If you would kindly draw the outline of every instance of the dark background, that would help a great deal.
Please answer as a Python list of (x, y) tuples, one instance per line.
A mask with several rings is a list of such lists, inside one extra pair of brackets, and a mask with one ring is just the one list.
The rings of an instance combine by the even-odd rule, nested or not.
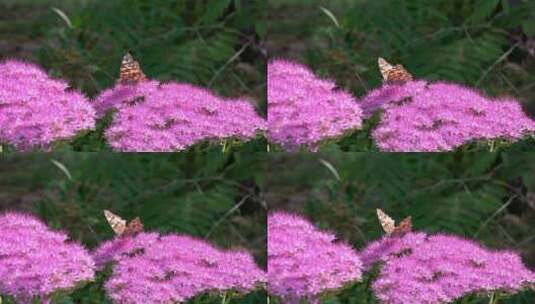
[(448, 80), (479, 88), (492, 95), (513, 95), (525, 103), (535, 107), (535, 11), (535, 1), (527, 0), (323, 0), (273, 0), (269, 2), (268, 25), (268, 51), (271, 58), (293, 58), (309, 65), (320, 74), (336, 79), (341, 86), (356, 92), (358, 96), (381, 83), (381, 78), (377, 65), (377, 57), (383, 57), (394, 63), (401, 63), (418, 78)]
[(34, 61), (45, 67), (53, 75), (67, 79), (77, 88), (81, 88), (90, 96), (112, 85), (118, 77), (118, 70), (122, 57), (127, 49), (138, 59), (147, 75), (151, 78), (189, 82), (210, 88), (225, 96), (250, 95), (258, 105), (264, 104), (265, 62), (265, 51), (260, 47), (264, 31), (265, 0), (186, 0), (182, 1), (160, 0), (111, 0), (107, 1), (87, 0), (3, 0), (0, 4), (0, 59), (12, 57)]

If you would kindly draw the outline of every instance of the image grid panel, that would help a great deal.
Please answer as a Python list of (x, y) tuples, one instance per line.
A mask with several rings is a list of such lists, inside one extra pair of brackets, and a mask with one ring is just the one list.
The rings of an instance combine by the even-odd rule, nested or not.
[(529, 304), (535, 301), (535, 0), (0, 0), (0, 304)]

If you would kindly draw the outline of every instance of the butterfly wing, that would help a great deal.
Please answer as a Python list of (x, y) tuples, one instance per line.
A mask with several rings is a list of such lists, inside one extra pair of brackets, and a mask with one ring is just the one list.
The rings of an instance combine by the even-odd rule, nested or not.
[(412, 219), (411, 215), (400, 222), (398, 226), (394, 228), (393, 234), (399, 235), (403, 235), (412, 231)]
[(134, 235), (139, 233), (143, 231), (143, 224), (140, 219), (139, 217), (136, 217), (126, 225), (124, 232), (125, 235)]
[(378, 66), (384, 81), (387, 81), (388, 79), (388, 75), (389, 73), (394, 67), (384, 59), (380, 57), (378, 59)]
[(147, 79), (141, 68), (139, 64), (133, 57), (130, 53), (126, 53), (122, 60), (120, 71), (120, 75), (119, 82), (122, 84), (134, 84), (138, 83)]
[(378, 65), (384, 82), (393, 82), (397, 83), (401, 82), (402, 83), (407, 82), (413, 80), (412, 76), (403, 66), (399, 64), (395, 65), (395, 66), (389, 63), (383, 58), (379, 57), (378, 60)]
[(377, 215), (380, 223), (385, 233), (389, 235), (394, 232), (395, 228), (395, 221), (381, 210), (382, 209), (377, 209)]
[(126, 221), (117, 215), (107, 210), (104, 210), (104, 214), (107, 221), (110, 226), (117, 236), (118, 235), (122, 235), (124, 232), (126, 228)]
[(398, 64), (393, 69), (388, 72), (387, 77), (387, 81), (390, 82), (400, 82), (402, 83), (407, 82), (413, 80), (412, 76), (403, 66)]

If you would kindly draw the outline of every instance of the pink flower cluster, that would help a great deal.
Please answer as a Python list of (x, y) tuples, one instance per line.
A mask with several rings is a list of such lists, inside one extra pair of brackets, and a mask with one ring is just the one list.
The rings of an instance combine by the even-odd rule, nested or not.
[(335, 237), (332, 233), (318, 231), (313, 225), (301, 217), (284, 213), (273, 213), (268, 216), (268, 293), (281, 297), (284, 301), (299, 303), (300, 299), (305, 298), (311, 301), (315, 301), (324, 292), (342, 287), (346, 284), (360, 280), (362, 266), (361, 261), (355, 252), (349, 245), (339, 242), (335, 242)]
[(395, 237), (385, 236), (380, 239), (369, 244), (366, 247), (360, 254), (361, 259), (365, 270), (369, 270), (378, 262), (387, 262), (396, 257), (402, 254), (411, 252), (412, 248), (419, 246), (426, 241), (427, 237), (428, 237), (426, 233), (416, 232), (405, 234), (403, 237)]
[(83, 283), (94, 280), (94, 263), (88, 251), (78, 244), (68, 241), (68, 237), (64, 233), (51, 231), (40, 221), (28, 215), (13, 213), (0, 214), (0, 294), (13, 296), (20, 303), (33, 303), (34, 298), (39, 298), (43, 302), (48, 302), (54, 292), (70, 290)]
[(120, 261), (121, 259), (128, 258), (138, 253), (144, 253), (145, 247), (149, 247), (154, 243), (158, 242), (161, 234), (155, 233), (150, 233), (147, 232), (136, 235), (135, 237), (118, 237), (100, 244), (92, 254), (94, 260), (97, 268), (99, 270), (103, 269), (107, 264), (111, 262), (115, 263)]
[(511, 141), (520, 139), (529, 132), (535, 131), (535, 122), (526, 115), (517, 101), (510, 98), (492, 99), (483, 96), (474, 90), (459, 85), (440, 82), (431, 84), (424, 81), (413, 81), (403, 84), (387, 84), (369, 93), (363, 101), (362, 106), (367, 116), (371, 115), (374, 111), (380, 108), (384, 110), (380, 123), (373, 133), (373, 137), (381, 150), (395, 152), (448, 151), (472, 141), (502, 139)]
[(101, 268), (107, 262), (114, 261), (113, 272), (105, 287), (108, 295), (116, 303), (179, 303), (202, 293), (214, 291), (237, 290), (243, 292), (250, 291), (261, 285), (265, 284), (265, 273), (257, 267), (251, 255), (242, 251), (224, 251), (216, 248), (204, 241), (187, 236), (175, 235), (161, 236), (155, 233), (143, 233), (133, 237), (117, 238), (101, 245), (94, 253), (94, 257)]
[(119, 84), (114, 87), (103, 92), (95, 101), (96, 112), (101, 116), (111, 109), (116, 109), (112, 124), (106, 132), (106, 138), (115, 151), (177, 151), (186, 149), (192, 145), (204, 141), (237, 138), (243, 140), (255, 137), (257, 133), (266, 130), (266, 121), (258, 115), (252, 105), (247, 100), (225, 100), (204, 89), (192, 85), (180, 83), (160, 83), (156, 81), (148, 81), (132, 85), (125, 85)]
[(0, 63), (0, 143), (6, 143), (12, 145), (17, 149), (26, 150), (38, 147), (48, 148), (52, 142), (72, 137), (82, 130), (94, 129), (95, 124), (95, 112), (91, 105), (81, 93), (73, 90), (69, 90), (66, 82), (49, 78), (47, 74), (36, 65), (12, 60)]
[(361, 128), (362, 124), (362, 110), (353, 96), (348, 92), (337, 90), (334, 82), (317, 78), (312, 71), (302, 65), (282, 60), (273, 60), (268, 65), (268, 139), (272, 142), (291, 150), (303, 145), (315, 151), (320, 142), (329, 139), (340, 137), (354, 130)]
[(427, 81), (415, 80), (401, 84), (395, 83), (394, 84), (386, 83), (379, 87), (369, 92), (362, 100), (360, 104), (363, 110), (365, 118), (370, 118), (378, 109), (383, 109), (392, 104), (400, 104), (406, 100), (419, 95), (426, 91), (428, 85)]
[(409, 233), (402, 237), (386, 237), (370, 244), (362, 253), (362, 257), (369, 269), (374, 262), (382, 261), (383, 265), (378, 278), (373, 284), (373, 289), (377, 298), (383, 303), (387, 304), (422, 303), (448, 303), (472, 293), (489, 293), (495, 291), (514, 293), (535, 282), (535, 273), (526, 269), (518, 255), (508, 251), (495, 251), (484, 248), (474, 242), (454, 236), (440, 234), (434, 235), (427, 235), (423, 233)]

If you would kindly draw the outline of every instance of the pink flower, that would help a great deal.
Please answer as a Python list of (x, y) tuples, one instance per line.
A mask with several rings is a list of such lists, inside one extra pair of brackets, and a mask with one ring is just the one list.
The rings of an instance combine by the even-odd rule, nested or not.
[(423, 303), (427, 304), (436, 303), (448, 303), (472, 293), (490, 293), (496, 291), (512, 293), (517, 292), (531, 284), (535, 283), (535, 274), (524, 267), (519, 256), (515, 253), (507, 251), (497, 251), (486, 249), (471, 241), (454, 236), (440, 234), (428, 236), (423, 233), (409, 233), (402, 237), (385, 237), (369, 245), (362, 253), (369, 269), (375, 261), (382, 261), (383, 265), (378, 278), (373, 284), (373, 289), (378, 299), (385, 304)]
[(156, 92), (159, 88), (160, 83), (157, 81), (142, 81), (134, 85), (126, 85), (119, 83), (114, 86), (114, 87), (107, 89), (100, 93), (94, 101), (94, 105), (98, 117), (101, 118), (110, 110), (115, 110), (134, 105), (137, 103), (141, 103), (145, 101), (146, 96), (150, 95)]
[(95, 251), (95, 258), (101, 267), (108, 261), (114, 262), (113, 272), (109, 280), (105, 283), (105, 288), (110, 298), (116, 303), (179, 303), (205, 292), (222, 292), (233, 289), (242, 292), (248, 292), (265, 283), (265, 273), (257, 267), (252, 256), (248, 253), (243, 251), (224, 251), (216, 248), (204, 241), (187, 236), (177, 235), (171, 235), (161, 236), (156, 233), (142, 233), (133, 237), (120, 237), (105, 243)]
[(425, 81), (417, 80), (401, 84), (392, 84), (386, 83), (379, 87), (369, 92), (361, 102), (361, 106), (364, 112), (366, 119), (370, 117), (378, 110), (384, 108), (393, 103), (402, 103), (406, 99), (411, 98), (420, 94), (426, 90), (428, 83)]
[(268, 64), (268, 139), (272, 142), (280, 145), (288, 149), (295, 149), (302, 145), (314, 150), (320, 142), (329, 139), (341, 137), (345, 134), (362, 127), (362, 112), (355, 98), (348, 92), (337, 90), (334, 82), (317, 78), (308, 68), (302, 65), (282, 60), (274, 60)]
[(387, 262), (396, 257), (413, 250), (411, 249), (419, 246), (427, 240), (427, 234), (421, 232), (407, 233), (402, 237), (395, 237), (385, 236), (380, 239), (369, 244), (366, 247), (360, 254), (365, 270), (369, 270), (378, 262)]
[(11, 60), (0, 63), (0, 141), (12, 145), (19, 150), (26, 150), (38, 147), (48, 148), (53, 141), (65, 139), (75, 136), (78, 132), (95, 128), (95, 111), (83, 95), (79, 92), (69, 89), (66, 82), (49, 78), (43, 70), (34, 64)]
[(52, 294), (59, 291), (68, 291), (83, 283), (94, 280), (94, 263), (86, 249), (80, 245), (69, 241), (67, 235), (61, 232), (51, 231), (40, 221), (32, 216), (14, 213), (4, 213), (0, 218), (0, 294), (13, 296), (16, 300), (25, 303), (30, 303), (38, 296), (43, 302), (47, 302)]
[(335, 242), (335, 236), (331, 233), (319, 231), (310, 223), (299, 216), (282, 213), (273, 213), (268, 216), (268, 290), (271, 294), (282, 297), (286, 302), (298, 302), (302, 297), (314, 301), (324, 292), (340, 288), (346, 284), (360, 280), (362, 264), (356, 253), (349, 245), (341, 242)]
[(502, 139), (512, 141), (520, 139), (528, 133), (535, 131), (535, 122), (526, 115), (517, 101), (510, 98), (490, 99), (471, 89), (454, 84), (450, 84), (441, 82), (430, 84), (423, 81), (413, 81), (400, 85), (388, 84), (369, 93), (363, 101), (363, 107), (368, 115), (381, 108), (385, 111), (378, 126), (373, 132), (373, 137), (381, 150), (390, 152), (449, 151), (472, 141)]
[(266, 129), (265, 120), (258, 116), (253, 107), (248, 101), (240, 99), (226, 100), (216, 96), (207, 90), (189, 84), (173, 83), (160, 83), (156, 81), (149, 81), (131, 85), (118, 84), (113, 88), (105, 91), (94, 101), (99, 117), (111, 109), (116, 109), (112, 124), (106, 132), (106, 138), (115, 151), (175, 151), (184, 150), (193, 145), (203, 141), (218, 140), (233, 138), (244, 140), (252, 139), (260, 132)]
[(161, 236), (157, 233), (143, 233), (133, 237), (117, 237), (111, 240), (101, 243), (92, 254), (93, 258), (98, 269), (100, 270), (106, 266), (109, 262), (118, 262), (123, 259), (127, 259), (135, 255), (144, 253), (145, 248), (150, 246), (158, 241)]

